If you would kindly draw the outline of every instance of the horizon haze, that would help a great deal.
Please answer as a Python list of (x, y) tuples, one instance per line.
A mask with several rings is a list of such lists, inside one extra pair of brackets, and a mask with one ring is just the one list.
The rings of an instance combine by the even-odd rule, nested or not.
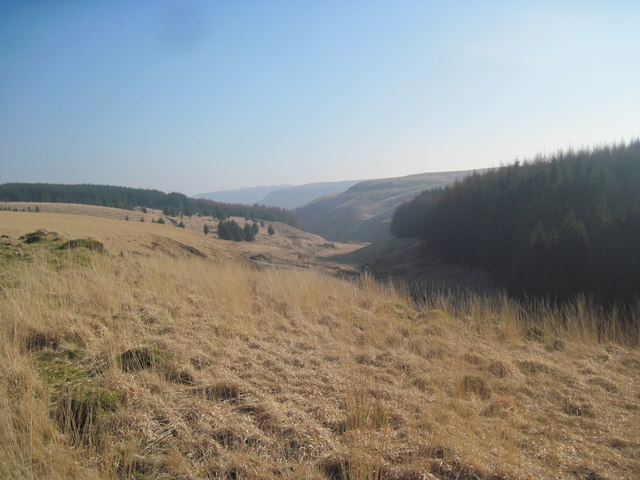
[(640, 4), (633, 2), (536, 2), (502, 3), (388, 2), (300, 4), (288, 1), (269, 6), (256, 1), (237, 4), (162, 1), (148, 3), (2, 2), (0, 14), (0, 182), (94, 183), (149, 188), (192, 194), (260, 185), (298, 185), (358, 178), (386, 178), (428, 172), (482, 169), (567, 148), (589, 147), (637, 138), (640, 71)]

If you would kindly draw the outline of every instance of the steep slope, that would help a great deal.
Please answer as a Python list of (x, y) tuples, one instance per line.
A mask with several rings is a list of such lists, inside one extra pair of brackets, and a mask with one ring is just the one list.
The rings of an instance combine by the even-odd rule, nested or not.
[(389, 224), (395, 208), (404, 201), (414, 197), (426, 189), (444, 186), (471, 173), (471, 171), (450, 172), (426, 173), (394, 178), (370, 180), (358, 183), (342, 193), (327, 195), (294, 210), (302, 222), (304, 229), (335, 241), (346, 241), (369, 242), (390, 239)]
[(294, 209), (302, 206), (311, 201), (328, 194), (343, 192), (360, 181), (355, 180), (353, 181), (325, 182), (308, 184), (280, 189), (267, 194), (259, 203), (268, 206), (275, 206), (288, 209)]

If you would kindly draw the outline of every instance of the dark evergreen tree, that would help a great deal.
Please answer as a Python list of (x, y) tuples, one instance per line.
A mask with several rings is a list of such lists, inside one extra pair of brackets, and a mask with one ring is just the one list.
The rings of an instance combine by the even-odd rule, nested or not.
[(299, 226), (299, 221), (293, 212), (281, 208), (256, 205), (227, 204), (205, 199), (190, 198), (183, 194), (174, 192), (168, 194), (155, 190), (99, 185), (77, 185), (18, 183), (8, 183), (0, 185), (0, 201), (41, 202), (57, 202), (99, 205), (127, 209), (131, 210), (135, 207), (147, 208), (160, 209), (167, 217), (190, 216), (196, 214), (224, 219), (235, 216), (285, 222), (293, 226)]
[(253, 228), (250, 224), (246, 223), (244, 226), (243, 231), (244, 240), (250, 242), (254, 241), (255, 239), (255, 233)]
[(245, 240), (245, 236), (243, 228), (239, 226), (235, 220), (221, 220), (218, 225), (218, 235), (220, 239), (232, 240), (237, 242)]
[(559, 152), (547, 158), (539, 157), (529, 162), (515, 162), (510, 166), (471, 176), (444, 189), (426, 192), (398, 207), (392, 219), (391, 232), (398, 237), (416, 236), (427, 240), (448, 259), (483, 267), (513, 293), (545, 296), (563, 300), (582, 292), (606, 303), (636, 300), (640, 293), (640, 196), (640, 140), (631, 143), (580, 151)]

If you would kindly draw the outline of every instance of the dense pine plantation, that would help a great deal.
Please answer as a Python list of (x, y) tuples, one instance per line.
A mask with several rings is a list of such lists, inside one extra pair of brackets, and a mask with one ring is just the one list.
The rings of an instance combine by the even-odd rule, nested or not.
[(640, 286), (640, 153), (640, 141), (636, 140), (630, 143), (579, 151), (559, 152), (549, 157), (538, 157), (533, 161), (520, 162), (479, 175), (473, 175), (447, 188), (426, 192), (399, 207), (394, 214), (391, 230), (396, 237), (421, 237), (427, 239), (449, 260), (481, 266), (488, 271), (512, 293), (561, 300), (580, 294), (585, 294), (600, 302), (608, 304), (637, 300)]
[(13, 202), (45, 202), (86, 204), (128, 209), (136, 207), (145, 207), (163, 210), (166, 215), (174, 216), (199, 214), (224, 219), (234, 216), (284, 222), (293, 226), (299, 226), (299, 221), (293, 213), (285, 209), (258, 205), (227, 204), (206, 199), (195, 199), (180, 193), (173, 192), (168, 194), (158, 190), (102, 185), (80, 184), (75, 185), (36, 183), (8, 183), (0, 185), (0, 201)]

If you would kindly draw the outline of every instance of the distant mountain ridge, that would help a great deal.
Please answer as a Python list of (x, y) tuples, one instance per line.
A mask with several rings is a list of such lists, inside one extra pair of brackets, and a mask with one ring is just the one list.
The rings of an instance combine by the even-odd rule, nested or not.
[(402, 202), (413, 198), (425, 190), (444, 186), (471, 174), (472, 170), (460, 171), (425, 173), (406, 176), (363, 181), (355, 184), (343, 192), (326, 195), (294, 210), (302, 222), (304, 229), (334, 241), (372, 242), (390, 239), (389, 225), (394, 211)]
[(215, 191), (193, 195), (194, 198), (202, 198), (221, 202), (232, 203), (252, 204), (261, 203), (261, 201), (264, 197), (273, 192), (278, 190), (293, 187), (290, 185), (280, 185), (276, 186), (264, 186), (248, 187), (219, 191)]
[(261, 186), (211, 192), (194, 195), (195, 198), (204, 198), (217, 201), (233, 203), (254, 204), (291, 209), (299, 207), (315, 199), (328, 194), (342, 192), (361, 181), (359, 180), (348, 180), (350, 181), (318, 182), (300, 185)]
[(318, 198), (330, 194), (343, 192), (360, 181), (354, 180), (352, 181), (324, 182), (307, 184), (273, 191), (265, 196), (260, 203), (266, 206), (276, 206), (288, 209), (294, 209), (302, 206)]

